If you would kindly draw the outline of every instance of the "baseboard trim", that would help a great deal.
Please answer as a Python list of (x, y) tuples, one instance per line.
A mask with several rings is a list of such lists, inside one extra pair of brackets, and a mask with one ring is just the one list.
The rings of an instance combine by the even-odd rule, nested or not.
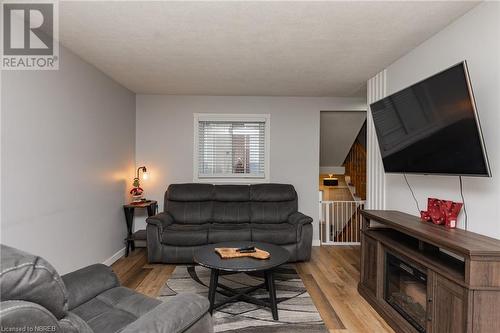
[(319, 239), (313, 239), (312, 244), (312, 246), (320, 246), (321, 244)]
[(103, 262), (104, 265), (110, 266), (119, 259), (125, 255), (125, 247), (124, 247), (118, 251), (109, 258), (104, 261)]

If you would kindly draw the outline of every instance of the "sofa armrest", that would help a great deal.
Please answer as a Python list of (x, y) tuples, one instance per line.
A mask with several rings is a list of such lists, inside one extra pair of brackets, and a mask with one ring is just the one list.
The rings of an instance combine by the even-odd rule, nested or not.
[(157, 226), (160, 230), (174, 222), (173, 217), (167, 212), (163, 212), (147, 218), (146, 221), (149, 224)]
[(296, 213), (292, 213), (288, 218), (288, 223), (295, 225), (302, 225), (309, 224), (313, 222), (313, 219), (310, 217), (304, 214), (299, 212), (294, 212)]
[(105, 291), (115, 287), (118, 287), (120, 284), (116, 275), (111, 268), (103, 264), (94, 264), (62, 276), (62, 279), (66, 287), (68, 294), (68, 303), (69, 311), (93, 298)]
[(39, 304), (27, 301), (17, 300), (0, 301), (0, 326), (1, 332), (36, 332), (38, 327), (48, 327), (51, 332), (61, 332), (61, 329), (55, 316), (47, 309)]
[[(187, 294), (180, 294), (165, 302), (159, 305), (124, 328), (120, 333), (134, 333), (138, 332), (159, 333), (177, 333), (189, 331), (189, 328), (193, 326), (204, 317), (208, 316), (209, 304), (206, 298), (199, 295), (185, 293)], [(213, 325), (211, 319), (204, 324), (206, 327), (198, 332), (213, 332)]]

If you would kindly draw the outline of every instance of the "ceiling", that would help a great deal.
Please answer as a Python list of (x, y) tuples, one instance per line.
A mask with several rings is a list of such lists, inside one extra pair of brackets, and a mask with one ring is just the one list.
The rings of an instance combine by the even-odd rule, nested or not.
[(60, 39), (64, 45), (123, 85), (136, 93), (153, 94), (297, 96), (364, 96), (366, 80), (427, 39), (476, 5), (477, 2), (270, 2), (265, 1), (191, 2), (131, 1), (124, 2), (60, 1)]
[(366, 112), (357, 112), (349, 111), (345, 112), (339, 111), (328, 111), (320, 113), (320, 167), (335, 167), (342, 166), (347, 155), (366, 119)]

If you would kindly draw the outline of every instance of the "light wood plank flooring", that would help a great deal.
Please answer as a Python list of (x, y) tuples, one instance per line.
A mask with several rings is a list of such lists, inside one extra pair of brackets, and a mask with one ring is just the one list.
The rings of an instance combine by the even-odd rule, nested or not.
[[(331, 333), (341, 333), (354, 332), (359, 333), (378, 332), (394, 332), (375, 311), (357, 292), (357, 284), (359, 280), (359, 246), (321, 246), (323, 247), (313, 247), (311, 262), (296, 264), (297, 269), (307, 289), (327, 326)], [(111, 266), (117, 274), (122, 284), (152, 297), (156, 297), (160, 289), (164, 285), (175, 268), (175, 265), (148, 264), (145, 248), (139, 248), (130, 254), (127, 258), (123, 257)]]

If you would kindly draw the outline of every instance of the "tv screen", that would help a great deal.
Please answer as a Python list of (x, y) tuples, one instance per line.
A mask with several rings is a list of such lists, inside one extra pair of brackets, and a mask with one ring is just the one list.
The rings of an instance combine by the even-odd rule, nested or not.
[(488, 162), (467, 69), (466, 62), (463, 62), (376, 102), (371, 105), (371, 111), (383, 161), (384, 168), (387, 173), (410, 173), (489, 176), (490, 172)]

